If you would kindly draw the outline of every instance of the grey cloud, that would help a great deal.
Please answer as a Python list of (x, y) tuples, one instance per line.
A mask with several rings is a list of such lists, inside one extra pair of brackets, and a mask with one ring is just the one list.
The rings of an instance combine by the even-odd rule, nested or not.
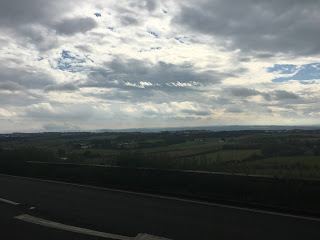
[(9, 41), (5, 39), (1, 39), (0, 37), (0, 49), (2, 49), (6, 47), (7, 47), (7, 46), (9, 43)]
[(299, 98), (299, 96), (297, 94), (283, 90), (278, 90), (266, 92), (262, 92), (255, 89), (251, 89), (242, 87), (232, 87), (226, 90), (226, 91), (230, 93), (232, 95), (238, 97), (243, 97), (243, 98), (260, 95), (261, 96), (266, 100), (268, 101), (275, 100), (281, 101), (282, 100), (294, 100)]
[[(45, 51), (50, 50), (59, 46), (59, 43), (56, 36), (55, 27), (56, 27), (65, 35), (64, 31), (68, 31), (67, 27), (63, 26), (63, 23), (55, 24), (63, 15), (74, 7), (74, 1), (69, 1), (57, 0), (53, 1), (33, 0), (16, 1), (2, 0), (0, 4), (0, 28), (4, 34), (15, 38), (19, 44), (27, 48), (29, 44), (33, 44), (39, 51)], [(72, 32), (81, 30), (79, 26), (73, 26), (76, 30), (71, 29), (70, 31)], [(79, 5), (84, 1), (80, 0), (76, 2)]]
[(71, 1), (56, 0), (56, 1), (30, 0), (17, 1), (9, 0), (1, 0), (0, 7), (0, 26), (7, 28), (8, 27), (12, 27), (14, 28), (20, 25), (23, 25), (31, 23), (40, 23), (45, 24), (58, 15), (68, 11), (71, 5)]
[(65, 35), (73, 35), (77, 33), (84, 33), (91, 30), (97, 26), (97, 25), (96, 21), (92, 18), (91, 17), (87, 17), (85, 18), (74, 18), (64, 19), (55, 25), (54, 27), (56, 30), (58, 34)]
[(16, 39), (17, 39), (20, 45), (28, 47), (27, 46), (27, 44), (32, 44), (37, 47), (38, 51), (46, 51), (58, 47), (59, 43), (59, 42), (55, 33), (51, 30), (46, 27), (43, 26), (38, 24), (33, 24), (35, 25), (27, 25), (19, 27), (16, 35)]
[(227, 40), (230, 40), (232, 49), (241, 49), (246, 52), (258, 53), (257, 57), (270, 57), (277, 52), (300, 54), (318, 54), (320, 51), (320, 47), (318, 43), (320, 36), (320, 26), (318, 23), (318, 10), (320, 7), (320, 1), (310, 0), (305, 1), (297, 0), (283, 0), (279, 1), (275, 0), (265, 1), (239, 0), (217, 0), (213, 1), (207, 0), (191, 0), (182, 6), (179, 14), (173, 18), (172, 23), (182, 26), (192, 31), (210, 35), (216, 39), (220, 39), (222, 44)]
[(145, 110), (147, 111), (143, 111), (144, 115), (148, 117), (148, 116), (159, 115), (159, 113), (155, 111), (151, 110)]
[(149, 11), (154, 11), (156, 9), (157, 5), (157, 1), (155, 0), (146, 0), (146, 6)]
[(230, 88), (226, 91), (229, 91), (233, 96), (240, 97), (246, 97), (255, 96), (260, 94), (262, 93), (254, 89), (245, 88), (241, 87), (238, 88), (234, 87), (235, 88)]
[(174, 101), (187, 101), (202, 102), (209, 101), (204, 93), (209, 91), (204, 87), (219, 84), (225, 78), (231, 75), (229, 74), (213, 71), (201, 71), (189, 63), (181, 64), (173, 64), (162, 62), (153, 63), (134, 59), (130, 59), (124, 60), (120, 58), (116, 58), (111, 61), (105, 63), (101, 67), (92, 68), (86, 79), (76, 82), (80, 88), (87, 87), (101, 88), (106, 89), (100, 93), (85, 93), (99, 99), (136, 103), (134, 102), (147, 102), (160, 103)]
[(1, 62), (0, 64), (0, 82), (12, 82), (20, 85), (28, 89), (42, 89), (48, 85), (54, 83), (54, 79), (49, 75), (36, 69), (28, 70), (30, 69), (21, 69), (5, 67)]
[(180, 112), (191, 115), (207, 116), (211, 114), (211, 112), (209, 111), (201, 110), (185, 109)]
[(49, 85), (44, 89), (47, 92), (53, 91), (57, 91), (61, 92), (63, 91), (70, 92), (77, 91), (79, 90), (78, 86), (75, 85), (71, 83), (67, 83), (63, 84)]
[(274, 90), (274, 95), (276, 99), (280, 100), (291, 99), (298, 99), (299, 97), (298, 95), (292, 92), (290, 92), (283, 90), (276, 90), (275, 92)]
[(143, 87), (149, 89), (163, 90), (196, 88), (200, 85), (215, 84), (219, 83), (221, 80), (230, 75), (213, 71), (205, 71), (201, 72), (190, 64), (172, 64), (163, 62), (159, 62), (155, 64), (134, 59), (122, 60), (118, 58), (104, 64), (104, 67), (94, 68), (89, 75), (86, 83), (82, 84), (85, 86), (106, 87), (110, 87), (126, 89), (136, 89), (144, 82), (148, 84)]
[(91, 47), (87, 45), (78, 45), (74, 47), (81, 50), (81, 51), (91, 53), (92, 51)]
[(272, 97), (270, 93), (262, 92), (261, 91), (261, 95), (265, 100), (270, 101), (272, 100)]
[(41, 103), (40, 104), (32, 105), (26, 108), (26, 110), (23, 116), (28, 118), (37, 119), (39, 122), (44, 120), (49, 121), (55, 120), (56, 121), (73, 121), (77, 122), (86, 121), (93, 117), (96, 113), (93, 107), (85, 104), (76, 104), (62, 107), (60, 104), (49, 105)]
[(46, 131), (67, 131), (80, 130), (81, 128), (79, 126), (67, 124), (66, 123), (62, 124), (50, 123), (49, 124), (45, 124), (43, 125), (43, 129)]
[(241, 62), (250, 62), (251, 60), (251, 58), (247, 57), (242, 57), (238, 58), (238, 61)]
[(23, 89), (23, 87), (17, 83), (15, 82), (8, 81), (6, 82), (0, 82), (0, 90), (16, 91), (19, 91)]
[(23, 107), (33, 104), (39, 103), (42, 99), (42, 97), (41, 96), (37, 96), (33, 94), (31, 94), (27, 92), (15, 91), (16, 92), (4, 93), (6, 92), (1, 92), (0, 97), (0, 106), (3, 107)]
[(258, 53), (254, 56), (257, 58), (263, 58), (261, 59), (266, 58), (271, 58), (275, 56), (275, 54), (269, 53)]
[(230, 113), (242, 113), (243, 111), (243, 109), (237, 106), (232, 106), (228, 107), (225, 111), (225, 112)]
[(121, 16), (120, 20), (122, 25), (125, 26), (135, 25), (139, 25), (139, 22), (135, 17), (129, 16), (124, 15), (126, 16)]

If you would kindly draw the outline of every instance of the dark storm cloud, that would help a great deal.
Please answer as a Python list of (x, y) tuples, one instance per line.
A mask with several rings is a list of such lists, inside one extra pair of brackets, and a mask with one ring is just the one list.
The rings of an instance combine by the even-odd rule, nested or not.
[(236, 49), (241, 48), (243, 51), (256, 53), (258, 57), (270, 57), (279, 52), (310, 55), (320, 53), (320, 46), (317, 41), (320, 37), (320, 30), (319, 17), (320, 1), (312, 0), (280, 0), (259, 1), (245, 0), (217, 0), (213, 1), (209, 0), (191, 0), (183, 5), (179, 14), (173, 18), (172, 22), (195, 32), (211, 35), (222, 42), (226, 40), (231, 40), (231, 48)]
[(58, 34), (65, 35), (73, 35), (77, 33), (84, 33), (91, 30), (97, 26), (97, 25), (96, 21), (92, 18), (91, 17), (87, 17), (85, 18), (76, 18), (64, 19), (55, 25), (54, 27), (56, 30)]
[(64, 92), (72, 92), (77, 91), (80, 89), (77, 86), (71, 83), (66, 83), (64, 84), (59, 84), (51, 85), (47, 86), (44, 90), (47, 92), (53, 91)]

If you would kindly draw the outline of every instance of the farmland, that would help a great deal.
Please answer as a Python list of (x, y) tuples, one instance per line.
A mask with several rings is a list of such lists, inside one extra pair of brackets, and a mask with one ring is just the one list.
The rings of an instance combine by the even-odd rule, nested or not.
[(129, 167), (205, 171), (265, 175), (280, 177), (297, 178), (320, 178), (320, 131), (302, 130), (289, 130), (285, 131), (222, 131), (218, 132), (210, 131), (171, 131), (149, 133), (131, 132), (114, 132), (92, 133), (87, 132), (61, 133), (9, 134), (0, 136), (0, 149), (2, 153), (28, 150), (29, 154), (21, 155), (24, 160), (32, 161), (74, 163)]

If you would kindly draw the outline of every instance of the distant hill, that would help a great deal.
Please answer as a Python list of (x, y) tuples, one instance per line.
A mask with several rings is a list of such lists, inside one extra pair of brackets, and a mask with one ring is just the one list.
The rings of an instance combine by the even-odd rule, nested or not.
[(174, 127), (152, 128), (139, 128), (117, 129), (105, 129), (95, 130), (92, 132), (149, 132), (172, 131), (179, 131), (198, 130), (221, 131), (230, 131), (253, 130), (294, 130), (298, 129), (303, 130), (315, 130), (320, 129), (320, 125), (302, 126), (268, 125), (230, 125), (228, 126), (206, 126), (184, 127)]

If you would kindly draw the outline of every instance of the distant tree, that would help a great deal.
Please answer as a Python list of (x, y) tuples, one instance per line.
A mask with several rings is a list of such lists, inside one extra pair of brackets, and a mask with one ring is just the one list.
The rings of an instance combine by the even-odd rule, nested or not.
[(60, 157), (62, 157), (66, 156), (66, 153), (65, 149), (58, 149), (58, 156)]

